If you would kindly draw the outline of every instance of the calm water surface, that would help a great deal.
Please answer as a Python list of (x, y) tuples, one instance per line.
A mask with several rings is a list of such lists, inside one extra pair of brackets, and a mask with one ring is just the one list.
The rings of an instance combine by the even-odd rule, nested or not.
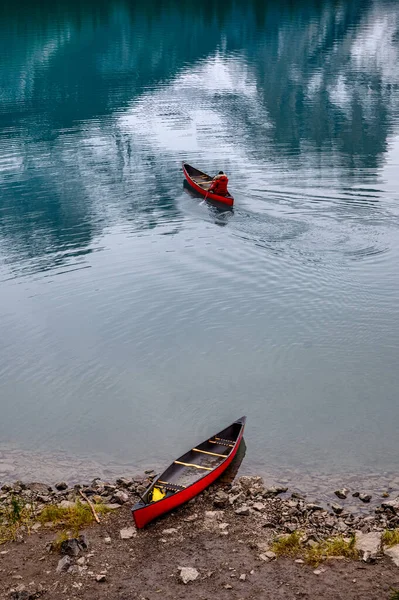
[[(363, 0), (282, 2), (234, 1), (59, 2), (0, 8), (0, 477), (13, 465), (12, 451), (25, 457), (37, 478), (42, 474), (40, 456), (88, 458), (112, 465), (160, 465), (242, 414), (248, 414), (246, 464), (263, 471), (290, 468), (305, 472), (376, 473), (398, 469), (399, 375), (399, 9), (396, 2)], [(236, 201), (234, 212), (220, 212), (184, 190), (180, 162), (184, 159), (210, 173), (226, 169)]]

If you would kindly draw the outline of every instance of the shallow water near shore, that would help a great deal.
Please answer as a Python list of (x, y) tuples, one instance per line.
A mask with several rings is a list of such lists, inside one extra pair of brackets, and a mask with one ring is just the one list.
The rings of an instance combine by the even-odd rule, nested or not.
[[(160, 466), (245, 413), (247, 417), (245, 470), (262, 474), (293, 473), (299, 482), (338, 473), (382, 478), (381, 489), (398, 469), (399, 227), (399, 94), (397, 68), (399, 56), (399, 15), (396, 3), (387, 1), (281, 2), (277, 7), (253, 0), (178, 4), (169, 0), (139, 7), (122, 1), (37, 3), (0, 9), (0, 362), (0, 477), (34, 474), (36, 479), (53, 480), (64, 469), (71, 478), (103, 468), (110, 473)], [(183, 188), (181, 160), (213, 173), (225, 169), (236, 201), (234, 211), (223, 212), (196, 199)]]

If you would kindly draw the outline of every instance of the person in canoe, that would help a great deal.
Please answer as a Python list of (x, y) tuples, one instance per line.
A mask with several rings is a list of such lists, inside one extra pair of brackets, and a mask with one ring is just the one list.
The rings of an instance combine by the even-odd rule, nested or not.
[(228, 195), (228, 178), (224, 172), (220, 171), (214, 178), (210, 187), (209, 188), (209, 192), (219, 195), (224, 196)]

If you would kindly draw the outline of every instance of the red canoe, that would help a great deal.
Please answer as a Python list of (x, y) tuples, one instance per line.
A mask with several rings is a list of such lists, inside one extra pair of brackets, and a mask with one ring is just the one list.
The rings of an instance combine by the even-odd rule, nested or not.
[(228, 193), (225, 197), (208, 191), (213, 178), (207, 174), (183, 162), (182, 165), (184, 174), (190, 186), (202, 195), (205, 196), (207, 200), (214, 201), (226, 204), (233, 207), (234, 202), (234, 198)]
[(132, 509), (133, 517), (137, 528), (141, 528), (159, 516), (172, 510), (196, 496), (217, 479), (229, 466), (237, 452), (242, 439), (245, 425), (246, 417), (242, 417), (225, 429), (197, 446), (173, 462), (161, 475), (157, 476), (142, 497), (142, 501), (136, 504)]

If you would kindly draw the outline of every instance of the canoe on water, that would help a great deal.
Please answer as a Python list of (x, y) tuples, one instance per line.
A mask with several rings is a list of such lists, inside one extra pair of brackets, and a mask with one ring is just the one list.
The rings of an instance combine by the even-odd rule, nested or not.
[(202, 195), (206, 197), (207, 200), (223, 203), (229, 206), (233, 206), (234, 202), (234, 198), (229, 193), (225, 196), (219, 195), (208, 191), (213, 179), (211, 176), (183, 162), (182, 166), (185, 177), (190, 186)]
[(190, 450), (172, 463), (162, 474), (157, 476), (142, 496), (142, 500), (132, 508), (133, 517), (137, 528), (141, 528), (159, 516), (172, 510), (196, 496), (221, 476), (234, 459), (243, 436), (246, 417), (242, 417), (220, 432)]

